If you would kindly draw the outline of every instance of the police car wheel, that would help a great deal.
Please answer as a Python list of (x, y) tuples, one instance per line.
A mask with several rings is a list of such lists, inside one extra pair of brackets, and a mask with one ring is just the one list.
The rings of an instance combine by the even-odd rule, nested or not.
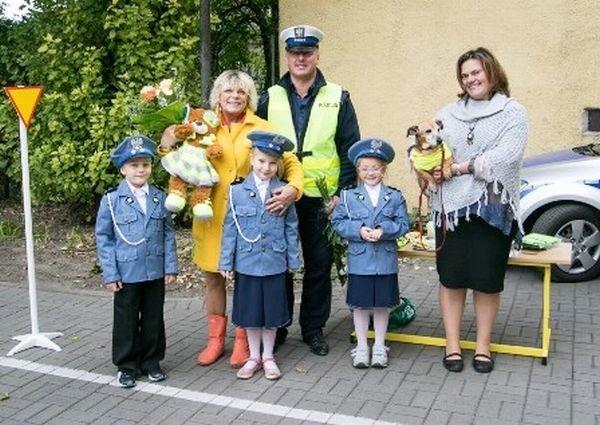
[(565, 204), (552, 207), (540, 215), (533, 226), (532, 232), (552, 235), (572, 244), (572, 263), (568, 265), (552, 265), (552, 280), (556, 282), (579, 282), (592, 279), (600, 275), (600, 212), (591, 207), (577, 204)]

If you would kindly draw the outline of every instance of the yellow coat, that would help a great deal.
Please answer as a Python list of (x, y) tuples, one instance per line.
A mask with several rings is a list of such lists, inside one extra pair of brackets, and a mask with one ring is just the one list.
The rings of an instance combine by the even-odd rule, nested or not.
[[(227, 209), (228, 195), (230, 183), (239, 177), (246, 178), (250, 170), (250, 157), (251, 145), (246, 137), (247, 133), (254, 130), (274, 131), (272, 125), (255, 115), (252, 111), (248, 109), (243, 123), (233, 123), (229, 126), (223, 125), (219, 127), (216, 136), (216, 142), (223, 147), (223, 155), (219, 158), (211, 160), (221, 181), (213, 187), (211, 195), (214, 217), (209, 221), (201, 221), (194, 219), (192, 232), (194, 240), (193, 260), (202, 270), (214, 272), (218, 271), (218, 263), (221, 249), (222, 229)], [(298, 199), (303, 192), (303, 175), (302, 166), (295, 154), (287, 152), (283, 155), (284, 176), (291, 186), (295, 187), (299, 192)]]

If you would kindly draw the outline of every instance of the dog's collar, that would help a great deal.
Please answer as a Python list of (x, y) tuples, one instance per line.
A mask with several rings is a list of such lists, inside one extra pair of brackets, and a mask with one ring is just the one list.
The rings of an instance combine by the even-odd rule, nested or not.
[(415, 149), (420, 152), (434, 152), (438, 149), (443, 148), (443, 144), (441, 143), (438, 145), (433, 147), (429, 147), (424, 149), (422, 148), (417, 148), (419, 147), (415, 144), (409, 147), (407, 151), (410, 154), (413, 149)]

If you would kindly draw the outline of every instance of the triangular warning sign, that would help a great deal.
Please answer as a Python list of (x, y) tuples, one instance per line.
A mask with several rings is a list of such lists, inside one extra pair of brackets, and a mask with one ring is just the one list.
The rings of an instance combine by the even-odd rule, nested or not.
[(43, 91), (43, 86), (21, 86), (19, 87), (4, 87), (4, 89), (11, 101), (19, 116), (28, 129), (32, 118)]

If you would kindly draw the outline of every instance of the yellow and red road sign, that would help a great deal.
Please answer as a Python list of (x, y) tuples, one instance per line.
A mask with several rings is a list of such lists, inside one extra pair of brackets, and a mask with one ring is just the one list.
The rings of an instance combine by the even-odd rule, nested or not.
[(6, 86), (4, 89), (25, 126), (28, 128), (35, 112), (43, 91), (43, 86), (24, 86), (10, 87)]

